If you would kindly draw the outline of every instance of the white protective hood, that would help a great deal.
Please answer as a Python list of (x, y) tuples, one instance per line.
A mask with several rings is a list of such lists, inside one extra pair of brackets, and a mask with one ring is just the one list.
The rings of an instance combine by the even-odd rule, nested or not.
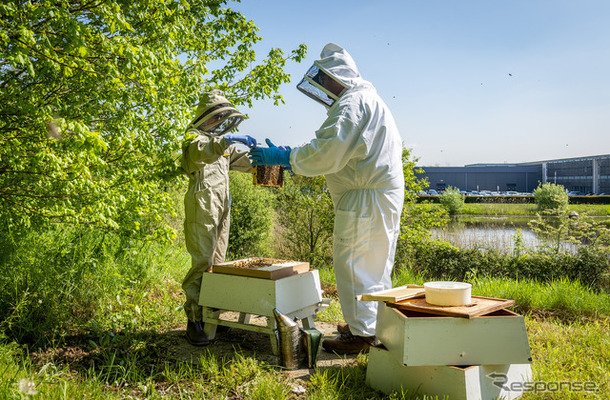
[(349, 53), (345, 49), (338, 45), (333, 43), (328, 43), (323, 49), (320, 55), (320, 59), (314, 62), (319, 68), (334, 78), (348, 88), (352, 88), (365, 82), (361, 76), (355, 62)]
[[(355, 62), (349, 53), (342, 47), (333, 43), (329, 43), (323, 49), (320, 55), (320, 59), (315, 61), (313, 66), (309, 69), (297, 87), (300, 91), (321, 104), (329, 108), (348, 90), (355, 87), (370, 84), (362, 79)], [(319, 75), (324, 75), (328, 76), (339, 84), (344, 89), (339, 92), (333, 92), (321, 84)], [(324, 74), (319, 74), (320, 70)]]

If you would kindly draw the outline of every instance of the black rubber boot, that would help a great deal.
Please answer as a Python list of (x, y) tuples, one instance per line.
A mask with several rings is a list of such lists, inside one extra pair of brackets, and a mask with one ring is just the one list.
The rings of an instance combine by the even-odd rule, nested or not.
[(190, 319), (187, 323), (186, 336), (187, 340), (191, 345), (196, 346), (204, 346), (209, 344), (209, 340), (205, 335), (203, 329), (204, 323), (200, 321), (190, 321)]

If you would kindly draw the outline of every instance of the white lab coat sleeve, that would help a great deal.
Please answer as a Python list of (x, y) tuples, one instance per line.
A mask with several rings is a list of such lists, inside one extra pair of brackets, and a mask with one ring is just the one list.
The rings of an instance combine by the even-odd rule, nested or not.
[(343, 169), (350, 160), (365, 158), (368, 146), (357, 123), (343, 113), (335, 116), (330, 116), (316, 132), (316, 138), (307, 144), (292, 150), (290, 160), (292, 171), (297, 174), (307, 176), (315, 176), (335, 173)]

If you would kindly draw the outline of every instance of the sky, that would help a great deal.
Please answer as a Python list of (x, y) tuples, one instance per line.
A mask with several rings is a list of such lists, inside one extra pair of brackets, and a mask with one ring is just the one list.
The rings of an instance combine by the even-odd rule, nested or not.
[(333, 42), (345, 48), (353, 57), (363, 78), (374, 85), (394, 116), (405, 147), (410, 148), (419, 166), (458, 166), (480, 163), (515, 163), (606, 154), (610, 152), (610, 0), (421, 0), (334, 0), (301, 2), (286, 0), (245, 0), (227, 5), (254, 22), (262, 39), (254, 48), (262, 59), (271, 48), (279, 47), (287, 53), (302, 43), (308, 46), (307, 58), (300, 63), (290, 62), (285, 69), (291, 76), (291, 82), (279, 88), (286, 104), (274, 106), (272, 100), (256, 101), (251, 109), (241, 109), (250, 117), (240, 125), (240, 133), (252, 134), (259, 142), (268, 137), (276, 145), (296, 146), (309, 142), (326, 117), (326, 109), (299, 92), (296, 85), (327, 43)]

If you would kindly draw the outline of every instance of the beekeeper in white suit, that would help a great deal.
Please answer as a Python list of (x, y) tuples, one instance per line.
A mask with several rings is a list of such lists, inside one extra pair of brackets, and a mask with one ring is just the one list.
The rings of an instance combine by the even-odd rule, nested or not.
[(316, 138), (307, 144), (293, 149), (275, 146), (267, 139), (268, 148), (258, 147), (249, 151), (253, 165), (283, 165), (292, 169), (294, 173), (307, 176), (325, 175), (335, 210), (334, 243), (334, 268), (338, 292), (344, 318), (347, 323), (339, 326), (340, 337), (323, 341), (324, 350), (343, 354), (365, 352), (375, 343), (377, 302), (356, 302), (355, 297), (360, 294), (391, 288), (391, 277), (404, 197), (404, 179), (402, 167), (402, 142), (393, 118), (388, 108), (379, 96), (372, 84), (362, 79), (354, 61), (347, 51), (338, 45), (330, 43), (321, 51), (321, 59), (316, 61), (297, 86), (301, 91), (328, 108), (328, 117), (316, 132)]
[(201, 346), (209, 343), (204, 333), (202, 319), (202, 307), (198, 304), (203, 273), (214, 264), (224, 261), (228, 243), (230, 216), (229, 170), (251, 173), (252, 169), (247, 150), (241, 150), (232, 144), (242, 143), (249, 147), (256, 146), (256, 140), (249, 135), (237, 135), (228, 133), (239, 125), (245, 117), (217, 89), (203, 94), (194, 116), (185, 133), (186, 143), (183, 147), (181, 165), (189, 179), (188, 189), (184, 199), (185, 211), (184, 227), (186, 247), (191, 256), (192, 263), (182, 285), (186, 298), (184, 309), (188, 319), (186, 333), (187, 340), (193, 345)]

